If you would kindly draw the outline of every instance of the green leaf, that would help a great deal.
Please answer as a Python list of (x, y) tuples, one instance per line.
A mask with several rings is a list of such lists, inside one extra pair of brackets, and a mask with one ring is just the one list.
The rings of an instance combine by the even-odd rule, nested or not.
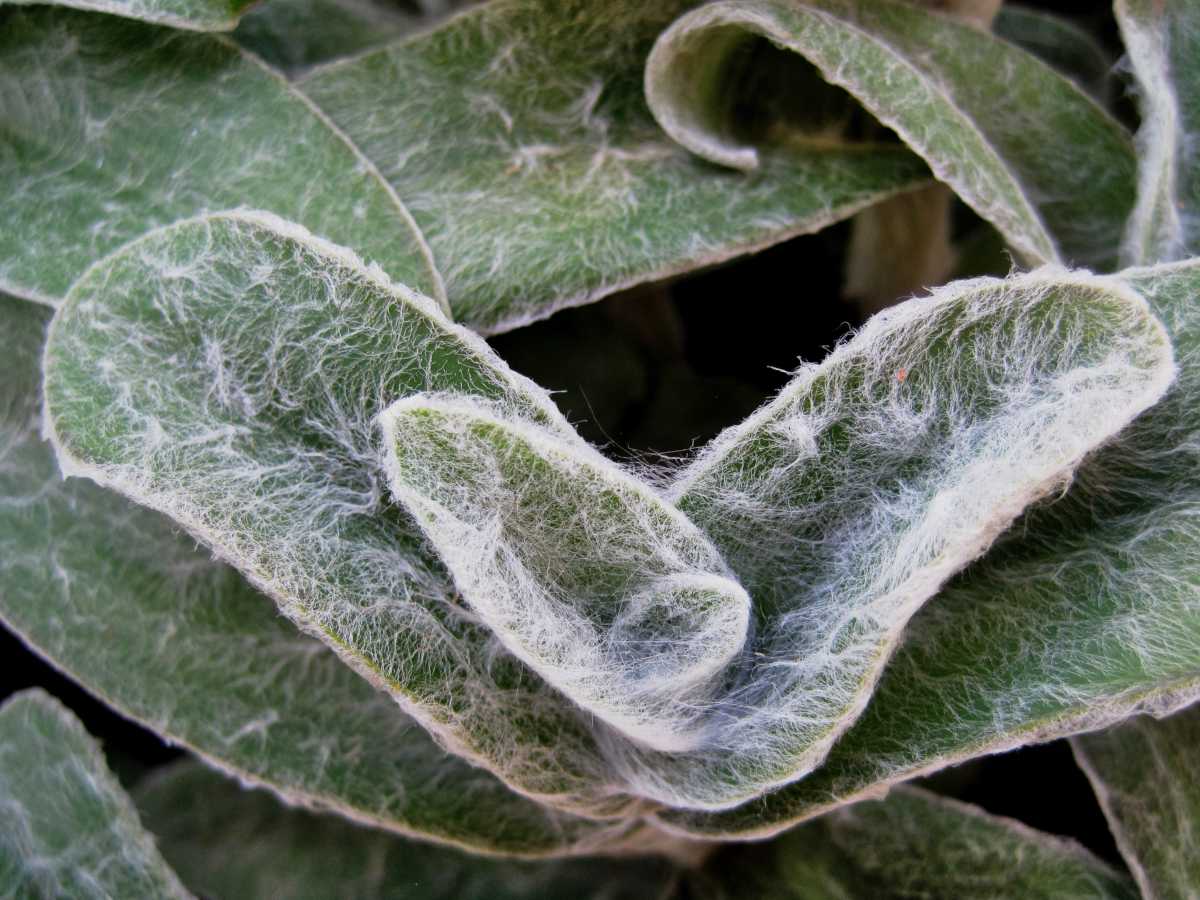
[(169, 520), (82, 479), (63, 480), (50, 447), (41, 440), (40, 361), (49, 308), (0, 296), (0, 333), (6, 336), (0, 363), (0, 618), (36, 651), (111, 706), (244, 782), (266, 785), (295, 804), (336, 811), (359, 822), (484, 853), (543, 856), (618, 844), (634, 826), (576, 820), (513, 794), (488, 773), (447, 754), (387, 696), (375, 690), (314, 639), (303, 636), (236, 572), (213, 560)]
[(1162, 720), (1139, 717), (1108, 730), (1071, 739), (1076, 759), (1092, 784), (1121, 853), (1137, 881), (1144, 900), (1193, 899), (1200, 890), (1200, 778), (1196, 749), (1200, 742), (1200, 707), (1192, 707)]
[(275, 600), (284, 614), (334, 648), (358, 672), (392, 695), (448, 748), (488, 767), (527, 794), (595, 814), (614, 815), (630, 804), (613, 790), (584, 716), (499, 647), (493, 635), (459, 605), (451, 580), (409, 516), (390, 500), (376, 418), (389, 404), (414, 393), (445, 391), (506, 403), (511, 414), (583, 445), (543, 390), (510, 370), (478, 337), (446, 321), (429, 300), (391, 283), (344, 251), (263, 213), (218, 214), (160, 229), (90, 269), (75, 285), (51, 328), (45, 363), (48, 419), (66, 473), (87, 475), (173, 518)]
[(151, 836), (142, 827), (132, 803), (106, 765), (99, 747), (67, 709), (38, 689), (14, 695), (0, 709), (0, 807), (5, 825), (0, 830), (0, 895), (34, 899), (131, 897), (186, 898), (190, 896), (160, 855)]
[(751, 897), (773, 900), (825, 900), (829, 898), (856, 898), (944, 900), (1014, 898), (1056, 900), (1134, 899), (1137, 894), (1131, 881), (1072, 841), (1038, 832), (1010, 819), (990, 815), (976, 807), (943, 798), (916, 788), (899, 787), (883, 801), (862, 803), (834, 812), (765, 844), (734, 845), (716, 854), (693, 880), (697, 900)]
[(438, 900), (519, 900), (573, 900), (580, 897), (627, 898), (667, 898), (677, 877), (675, 867), (660, 859), (609, 860), (589, 859), (530, 863), (484, 859), (448, 849), (417, 844), (356, 827), (339, 819), (283, 807), (262, 792), (248, 792), (192, 763), (185, 762), (156, 773), (138, 785), (135, 796), (143, 818), (158, 837), (164, 853), (191, 887), (214, 900), (264, 896), (284, 900), (327, 900), (334, 897), (350, 900)]
[(267, 0), (249, 10), (232, 36), (235, 41), (270, 64), (293, 75), (318, 64), (359, 53), (432, 26), (458, 6), (467, 5), (463, 0), (449, 0), (442, 2), (423, 0), (403, 4), (394, 0)]
[(754, 601), (754, 637), (721, 710), (725, 719), (708, 752), (657, 764), (687, 790), (661, 799), (674, 806), (727, 806), (804, 775), (820, 763), (832, 743), (860, 715), (908, 619), (947, 579), (983, 553), (1028, 504), (1062, 489), (1086, 454), (1112, 437), (1162, 394), (1174, 375), (1167, 338), (1140, 298), (1118, 284), (1050, 269), (1007, 280), (983, 279), (956, 283), (878, 315), (819, 366), (806, 368), (773, 400), (740, 425), (723, 432), (678, 478), (669, 492), (683, 512), (711, 538)]
[(836, 744), (822, 767), (803, 781), (726, 814), (660, 814), (682, 832), (725, 837), (764, 836), (843, 804), (876, 795), (890, 785), (981, 755), (1104, 727), (1144, 710), (1163, 714), (1200, 698), (1200, 586), (1193, 565), (1200, 539), (1200, 427), (1195, 414), (1200, 396), (1200, 260), (1129, 272), (1099, 283), (1131, 288), (1145, 297), (1170, 332), (1181, 372), (1166, 397), (1076, 471), (1070, 490), (1055, 502), (1036, 507), (979, 562), (944, 588), (909, 624), (903, 644), (886, 669), (861, 719)]
[[(726, 434), (677, 487), (683, 510), (708, 531), (756, 602), (755, 642), (721, 676), (721, 694), (706, 707), (704, 744), (692, 753), (662, 754), (612, 734), (500, 649), (488, 616), (459, 604), (449, 574), (420, 542), (417, 524), (384, 499), (386, 476), (373, 422), (376, 412), (415, 394), (458, 394), (504, 410), (505, 419), (581, 457), (588, 451), (538, 390), (507, 370), (476, 338), (441, 321), (419, 299), (363, 271), (347, 254), (259, 214), (215, 216), (159, 231), (92, 270), (76, 286), (52, 329), (46, 360), (48, 416), (67, 472), (88, 474), (175, 518), (264, 588), (294, 620), (335, 646), (347, 661), (392, 693), (453, 750), (486, 765), (524, 794), (590, 815), (613, 815), (631, 808), (629, 794), (684, 806), (728, 806), (807, 772), (860, 709), (905, 619), (946, 578), (980, 552), (1028, 502), (1061, 485), (1081, 456), (1160, 395), (1173, 374), (1166, 339), (1137, 296), (1080, 276), (1043, 272), (1010, 281), (971, 281), (899, 308), (798, 380), (744, 426)], [(459, 468), (449, 489), (479, 480), (469, 460), (424, 452), (425, 466)], [(589, 541), (586, 522), (565, 520), (557, 539)], [(470, 607), (480, 595), (460, 583)]]
[(717, 677), (743, 650), (750, 616), (750, 597), (730, 575), (717, 550), (688, 520), (647, 485), (588, 448), (510, 419), (505, 408), (461, 398), (415, 395), (393, 403), (380, 417), (386, 447), (391, 450), (390, 483), (393, 494), (412, 514), (448, 569), (469, 607), (509, 651), (581, 707), (643, 745), (667, 753), (702, 747), (710, 731), (705, 715), (720, 686)]
[(1197, 158), (1197, 133), (1200, 127), (1200, 10), (1193, 3), (1156, 0), (1116, 0), (1115, 11), (1136, 81), (1142, 123), (1138, 133), (1140, 176), (1138, 203), (1129, 221), (1122, 250), (1124, 264), (1148, 264), (1183, 259), (1200, 251), (1200, 162)]
[(643, 97), (643, 65), (657, 34), (695, 0), (592, 2), (588, 0), (497, 0), (455, 18), (432, 33), (315, 71), (299, 85), (355, 142), (406, 202), (427, 238), (446, 282), (455, 318), (483, 332), (502, 331), (630, 285), (712, 264), (829, 225), (880, 199), (926, 183), (927, 170), (912, 154), (896, 146), (855, 146), (836, 141), (765, 159), (760, 171), (751, 174), (716, 171), (670, 140), (654, 122)]
[(237, 25), (240, 18), (256, 0), (0, 0), (0, 5), (39, 5), (46, 2), (59, 6), (99, 12), (185, 30), (205, 32), (229, 31)]
[(1078, 84), (1102, 105), (1107, 106), (1112, 89), (1112, 74), (1116, 61), (1096, 38), (1070, 20), (1036, 8), (1005, 4), (999, 9), (992, 28), (996, 35), (1026, 50)]
[[(1135, 194), (1135, 163), (1132, 144), (1125, 130), (1073, 84), (1034, 57), (973, 26), (901, 2), (832, 0), (791, 3), (778, 0), (738, 0), (709, 4), (679, 19), (660, 37), (647, 64), (647, 94), (651, 108), (669, 134), (701, 156), (722, 164), (751, 170), (761, 163), (758, 149), (735, 127), (733, 90), (739, 65), (765, 41), (804, 55), (831, 84), (844, 88), (928, 162), (936, 177), (951, 186), (966, 203), (1000, 230), (1025, 262), (1067, 261), (1077, 265), (1110, 268)], [(1062, 152), (1062, 135), (1071, 135), (1071, 153)]]
[(311, 104), (277, 75), (222, 37), (183, 33), (135, 22), (53, 8), (0, 8), (0, 193), (6, 199), (0, 225), (0, 290), (55, 305), (89, 264), (152, 228), (211, 210), (254, 204), (288, 218), (377, 262), (394, 278), (433, 297), (443, 296), (424, 242), (404, 207), (375, 170)]

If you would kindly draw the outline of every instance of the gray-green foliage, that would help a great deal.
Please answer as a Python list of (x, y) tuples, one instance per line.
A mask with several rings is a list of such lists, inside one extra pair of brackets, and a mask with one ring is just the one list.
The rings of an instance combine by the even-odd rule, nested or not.
[(1200, 740), (1200, 710), (1193, 708), (1161, 720), (1139, 717), (1109, 730), (1071, 739), (1075, 756), (1091, 782), (1121, 852), (1147, 900), (1182, 900), (1196, 896), (1200, 881), (1200, 767), (1197, 763), (1197, 745)]
[[(891, 0), (676, 0), (663, 4), (494, 0), (436, 23), (455, 3), (267, 2), (231, 38), (182, 32), (232, 27), (210, 9), (122, 4), (116, 17), (53, 7), (0, 9), (0, 183), (8, 196), (0, 236), (0, 616), (27, 644), (116, 708), (260, 792), (247, 793), (195, 762), (151, 777), (137, 794), (186, 884), (207, 896), (674, 896), (682, 884), (694, 896), (1130, 896), (1132, 884), (1075, 846), (915, 790), (893, 785), (972, 757), (1181, 708), (1200, 696), (1200, 596), (1195, 569), (1200, 503), (1200, 261), (1192, 259), (1196, 12), (1191, 4), (1117, 3), (1143, 115), (1137, 140), (1080, 86), (1104, 67), (1080, 32), (1027, 14), (1006, 20), (1012, 42), (1033, 22), (1032, 53), (964, 21)], [(929, 185), (931, 173), (999, 232), (1027, 271), (945, 285), (880, 313), (816, 365), (802, 366), (775, 398), (672, 469), (619, 465), (585, 443), (545, 390), (515, 372), (479, 338), (637, 283), (686, 272), (837, 222), (874, 203)], [(1166, 838), (1139, 796), (1153, 777), (1127, 761), (1137, 741), (1176, 747), (1187, 718), (1156, 726), (1128, 725), (1079, 745), (1143, 892), (1195, 890), (1191, 845)], [(1159, 807), (1185, 809), (1191, 795), (1180, 771)], [(68, 807), (100, 780), (46, 787)], [(600, 853), (619, 861), (542, 860)], [(292, 83), (242, 47), (258, 48)]]
[(0, 895), (9, 898), (97, 898), (126, 897), (185, 898), (191, 896), (159, 855), (153, 838), (141, 827), (136, 810), (106, 765), (99, 747), (61, 704), (37, 689), (11, 697), (0, 709), (0, 811), (4, 823), (0, 833)]

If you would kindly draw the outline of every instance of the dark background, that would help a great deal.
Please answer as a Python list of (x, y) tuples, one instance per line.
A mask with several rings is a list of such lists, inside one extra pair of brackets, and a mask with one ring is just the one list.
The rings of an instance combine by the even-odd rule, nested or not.
[[(558, 394), (555, 398), (583, 435), (616, 459), (670, 465), (729, 425), (737, 423), (783, 385), (799, 361), (819, 362), (833, 345), (862, 323), (857, 305), (842, 296), (843, 257), (850, 226), (845, 223), (720, 267), (667, 283), (638, 288), (586, 307), (562, 311), (549, 319), (492, 340), (494, 348), (517, 369)], [(928, 786), (1051, 833), (1071, 836), (1119, 867), (1123, 865), (1089, 787), (1063, 740), (969, 762), (927, 779)], [(23, 647), (16, 637), (0, 628), (0, 699), (27, 687), (40, 686), (64, 701), (103, 744), (115, 770), (128, 781), (183, 754), (149, 732), (117, 715)], [(1107, 3), (1027, 3), (1072, 17), (1119, 54), (1119, 42)], [(968, 237), (984, 226), (963, 208), (956, 211), (956, 234)], [(1133, 107), (1115, 78), (1112, 105), (1132, 125)]]

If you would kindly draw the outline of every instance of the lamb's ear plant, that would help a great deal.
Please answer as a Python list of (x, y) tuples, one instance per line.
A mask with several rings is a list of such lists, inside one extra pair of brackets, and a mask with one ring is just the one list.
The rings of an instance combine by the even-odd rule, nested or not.
[[(0, 894), (60, 896), (367, 897), (1124, 897), (1189, 896), (1200, 889), (1194, 818), (1200, 782), (1187, 760), (1200, 683), (1200, 272), (1194, 126), (1200, 114), (1200, 5), (1117, 0), (1141, 121), (1137, 136), (1111, 113), (1103, 52), (1076, 28), (1028, 11), (961, 17), (891, 0), (420, 3), (407, 13), (363, 0), (267, 0), (261, 7), (177, 1), (0, 7), (0, 617), (28, 646), (115, 709), (193, 754), (123, 791), (80, 725), (44, 694), (22, 694), (0, 712)], [(742, 422), (672, 464), (618, 463), (584, 440), (547, 390), (515, 371), (482, 339), (628, 287), (704, 268), (890, 203), (887, 214), (858, 221), (852, 265), (887, 267), (888, 228), (931, 227), (945, 240), (949, 205), (898, 200), (948, 189), (1008, 247), (1011, 273), (949, 282), (881, 311)], [(1126, 874), (1073, 843), (901, 782), (982, 755), (1070, 735), (1129, 866)]]

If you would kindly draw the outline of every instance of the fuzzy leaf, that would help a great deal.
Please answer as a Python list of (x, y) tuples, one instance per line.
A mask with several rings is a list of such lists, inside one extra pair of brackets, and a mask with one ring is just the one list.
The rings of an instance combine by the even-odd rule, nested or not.
[(1077, 470), (1070, 490), (1054, 503), (1036, 507), (978, 563), (948, 585), (909, 623), (904, 643), (887, 668), (862, 718), (835, 745), (821, 769), (802, 781), (725, 814), (660, 814), (683, 832), (726, 837), (764, 836), (848, 802), (879, 794), (887, 786), (980, 755), (1104, 727), (1144, 710), (1162, 714), (1200, 698), (1200, 583), (1193, 566), (1200, 543), (1200, 425), (1195, 414), (1200, 401), (1200, 261), (1132, 271), (1100, 283), (1128, 286), (1144, 296), (1170, 332), (1181, 373), (1166, 398)]
[(207, 32), (227, 31), (235, 28), (240, 18), (256, 0), (0, 0), (0, 5), (40, 5), (47, 2), (55, 5), (99, 12), (185, 30)]
[(1071, 20), (1036, 8), (1007, 4), (1000, 8), (993, 24), (993, 30), (996, 35), (1026, 50), (1078, 84), (1102, 105), (1106, 106), (1111, 92), (1112, 74), (1116, 61), (1098, 40)]
[(513, 794), (484, 771), (447, 754), (391, 700), (346, 668), (330, 651), (280, 618), (271, 602), (228, 567), (213, 561), (169, 520), (82, 479), (62, 479), (50, 447), (40, 439), (39, 362), (50, 309), (0, 295), (0, 331), (6, 338), (0, 363), (0, 618), (37, 652), (110, 705), (242, 781), (267, 786), (297, 804), (335, 811), (360, 822), (485, 853), (542, 856), (617, 844), (632, 827), (571, 819)]
[(1137, 881), (1144, 900), (1187, 900), (1200, 894), (1200, 770), (1196, 752), (1200, 741), (1200, 707), (1192, 707), (1162, 720), (1140, 717), (1103, 732), (1072, 738), (1071, 742), (1076, 758), (1092, 784), (1121, 853)]
[(1126, 265), (1147, 264), (1183, 259), (1200, 251), (1200, 159), (1197, 155), (1197, 136), (1200, 129), (1200, 11), (1194, 3), (1159, 0), (1116, 0), (1115, 11), (1136, 80), (1142, 124), (1138, 133), (1140, 176), (1138, 203), (1128, 224), (1121, 253)]
[(728, 571), (715, 548), (685, 517), (636, 477), (628, 475), (594, 450), (507, 419), (505, 410), (462, 399), (417, 395), (395, 402), (381, 417), (386, 447), (392, 450), (390, 480), (393, 494), (414, 515), (471, 608), (511, 652), (583, 708), (645, 746), (670, 753), (701, 747), (708, 731), (704, 714), (719, 687), (717, 676), (742, 651), (749, 621), (750, 599)]
[(832, 140), (788, 154), (765, 157), (760, 171), (750, 174), (716, 171), (665, 137), (644, 104), (643, 65), (657, 34), (695, 1), (497, 0), (453, 19), (430, 34), (317, 70), (299, 83), (376, 165), (413, 212), (444, 275), (455, 319), (484, 332), (502, 331), (633, 284), (683, 272), (825, 227), (880, 199), (927, 182), (927, 169), (899, 146), (855, 146)]
[(376, 416), (393, 402), (413, 393), (445, 391), (506, 403), (510, 417), (538, 424), (583, 445), (543, 391), (507, 368), (478, 337), (445, 321), (429, 300), (391, 284), (348, 253), (262, 213), (214, 215), (158, 230), (93, 268), (76, 284), (51, 329), (46, 362), (48, 416), (66, 472), (87, 475), (167, 514), (237, 567), (301, 627), (328, 642), (355, 670), (392, 695), (452, 750), (488, 766), (521, 790), (569, 807), (611, 815), (629, 804), (606, 785), (607, 775), (584, 717), (510, 655), (458, 602), (450, 579), (407, 514), (389, 500)]
[(326, 816), (285, 808), (261, 792), (247, 792), (194, 764), (182, 763), (157, 773), (138, 786), (136, 797), (141, 813), (162, 844), (163, 852), (190, 886), (213, 900), (235, 900), (246, 897), (269, 897), (278, 900), (375, 900), (383, 897), (396, 900), (571, 900), (582, 897), (616, 900), (666, 897), (677, 876), (669, 862), (653, 859), (616, 861), (593, 859), (528, 863), (484, 859), (448, 849), (412, 843)]
[[(712, 539), (755, 603), (754, 637), (714, 715), (721, 717), (705, 753), (653, 761), (623, 761), (628, 768), (644, 767), (675, 790), (649, 794), (672, 806), (729, 806), (808, 773), (862, 710), (908, 619), (949, 577), (980, 555), (1028, 504), (1063, 487), (1086, 453), (1112, 437), (1162, 394), (1173, 376), (1170, 348), (1161, 327), (1133, 292), (1089, 276), (1042, 270), (1016, 279), (963, 281), (884, 312), (819, 365), (805, 369), (769, 404), (716, 439), (670, 489), (681, 510)], [(634, 774), (629, 779), (649, 793), (649, 775)]]
[(295, 75), (312, 66), (365, 51), (432, 26), (458, 6), (464, 6), (474, 0), (419, 0), (405, 4), (390, 0), (266, 0), (248, 12), (233, 35), (235, 41), (270, 64)]
[(764, 844), (735, 845), (715, 855), (693, 882), (696, 900), (753, 897), (768, 900), (827, 900), (831, 898), (855, 898), (945, 900), (1000, 900), (1006, 898), (1077, 900), (1134, 900), (1136, 892), (1130, 881), (1074, 842), (1038, 832), (1015, 821), (987, 814), (983, 810), (914, 788), (901, 787), (879, 802), (864, 802), (833, 813)]
[[(927, 161), (937, 178), (951, 186), (968, 205), (999, 229), (1026, 263), (1062, 261), (1095, 267), (1111, 267), (1124, 223), (1134, 202), (1135, 162), (1129, 134), (1075, 85), (1032, 56), (971, 25), (900, 2), (835, 0), (735, 0), (710, 4), (682, 17), (660, 37), (647, 64), (647, 94), (651, 108), (667, 132), (698, 154), (717, 163), (751, 170), (760, 164), (759, 150), (734, 128), (732, 88), (740, 59), (753, 58), (753, 47), (767, 41), (805, 56), (830, 83), (845, 89)], [(1063, 134), (1071, 135), (1072, 153), (1062, 153)]]
[(0, 831), (0, 896), (16, 898), (63, 898), (107, 900), (113, 897), (186, 898), (190, 896), (160, 855), (151, 836), (143, 829), (134, 806), (106, 765), (99, 747), (73, 715), (53, 698), (39, 690), (29, 690), (11, 697), (0, 709), (0, 812), (4, 823)]
[(284, 216), (379, 263), (395, 279), (438, 298), (442, 289), (424, 242), (404, 207), (374, 169), (312, 105), (277, 75), (222, 37), (183, 33), (135, 22), (53, 8), (0, 8), (0, 192), (5, 198), (0, 227), (0, 290), (55, 305), (88, 265), (149, 229), (211, 210), (252, 204)]

